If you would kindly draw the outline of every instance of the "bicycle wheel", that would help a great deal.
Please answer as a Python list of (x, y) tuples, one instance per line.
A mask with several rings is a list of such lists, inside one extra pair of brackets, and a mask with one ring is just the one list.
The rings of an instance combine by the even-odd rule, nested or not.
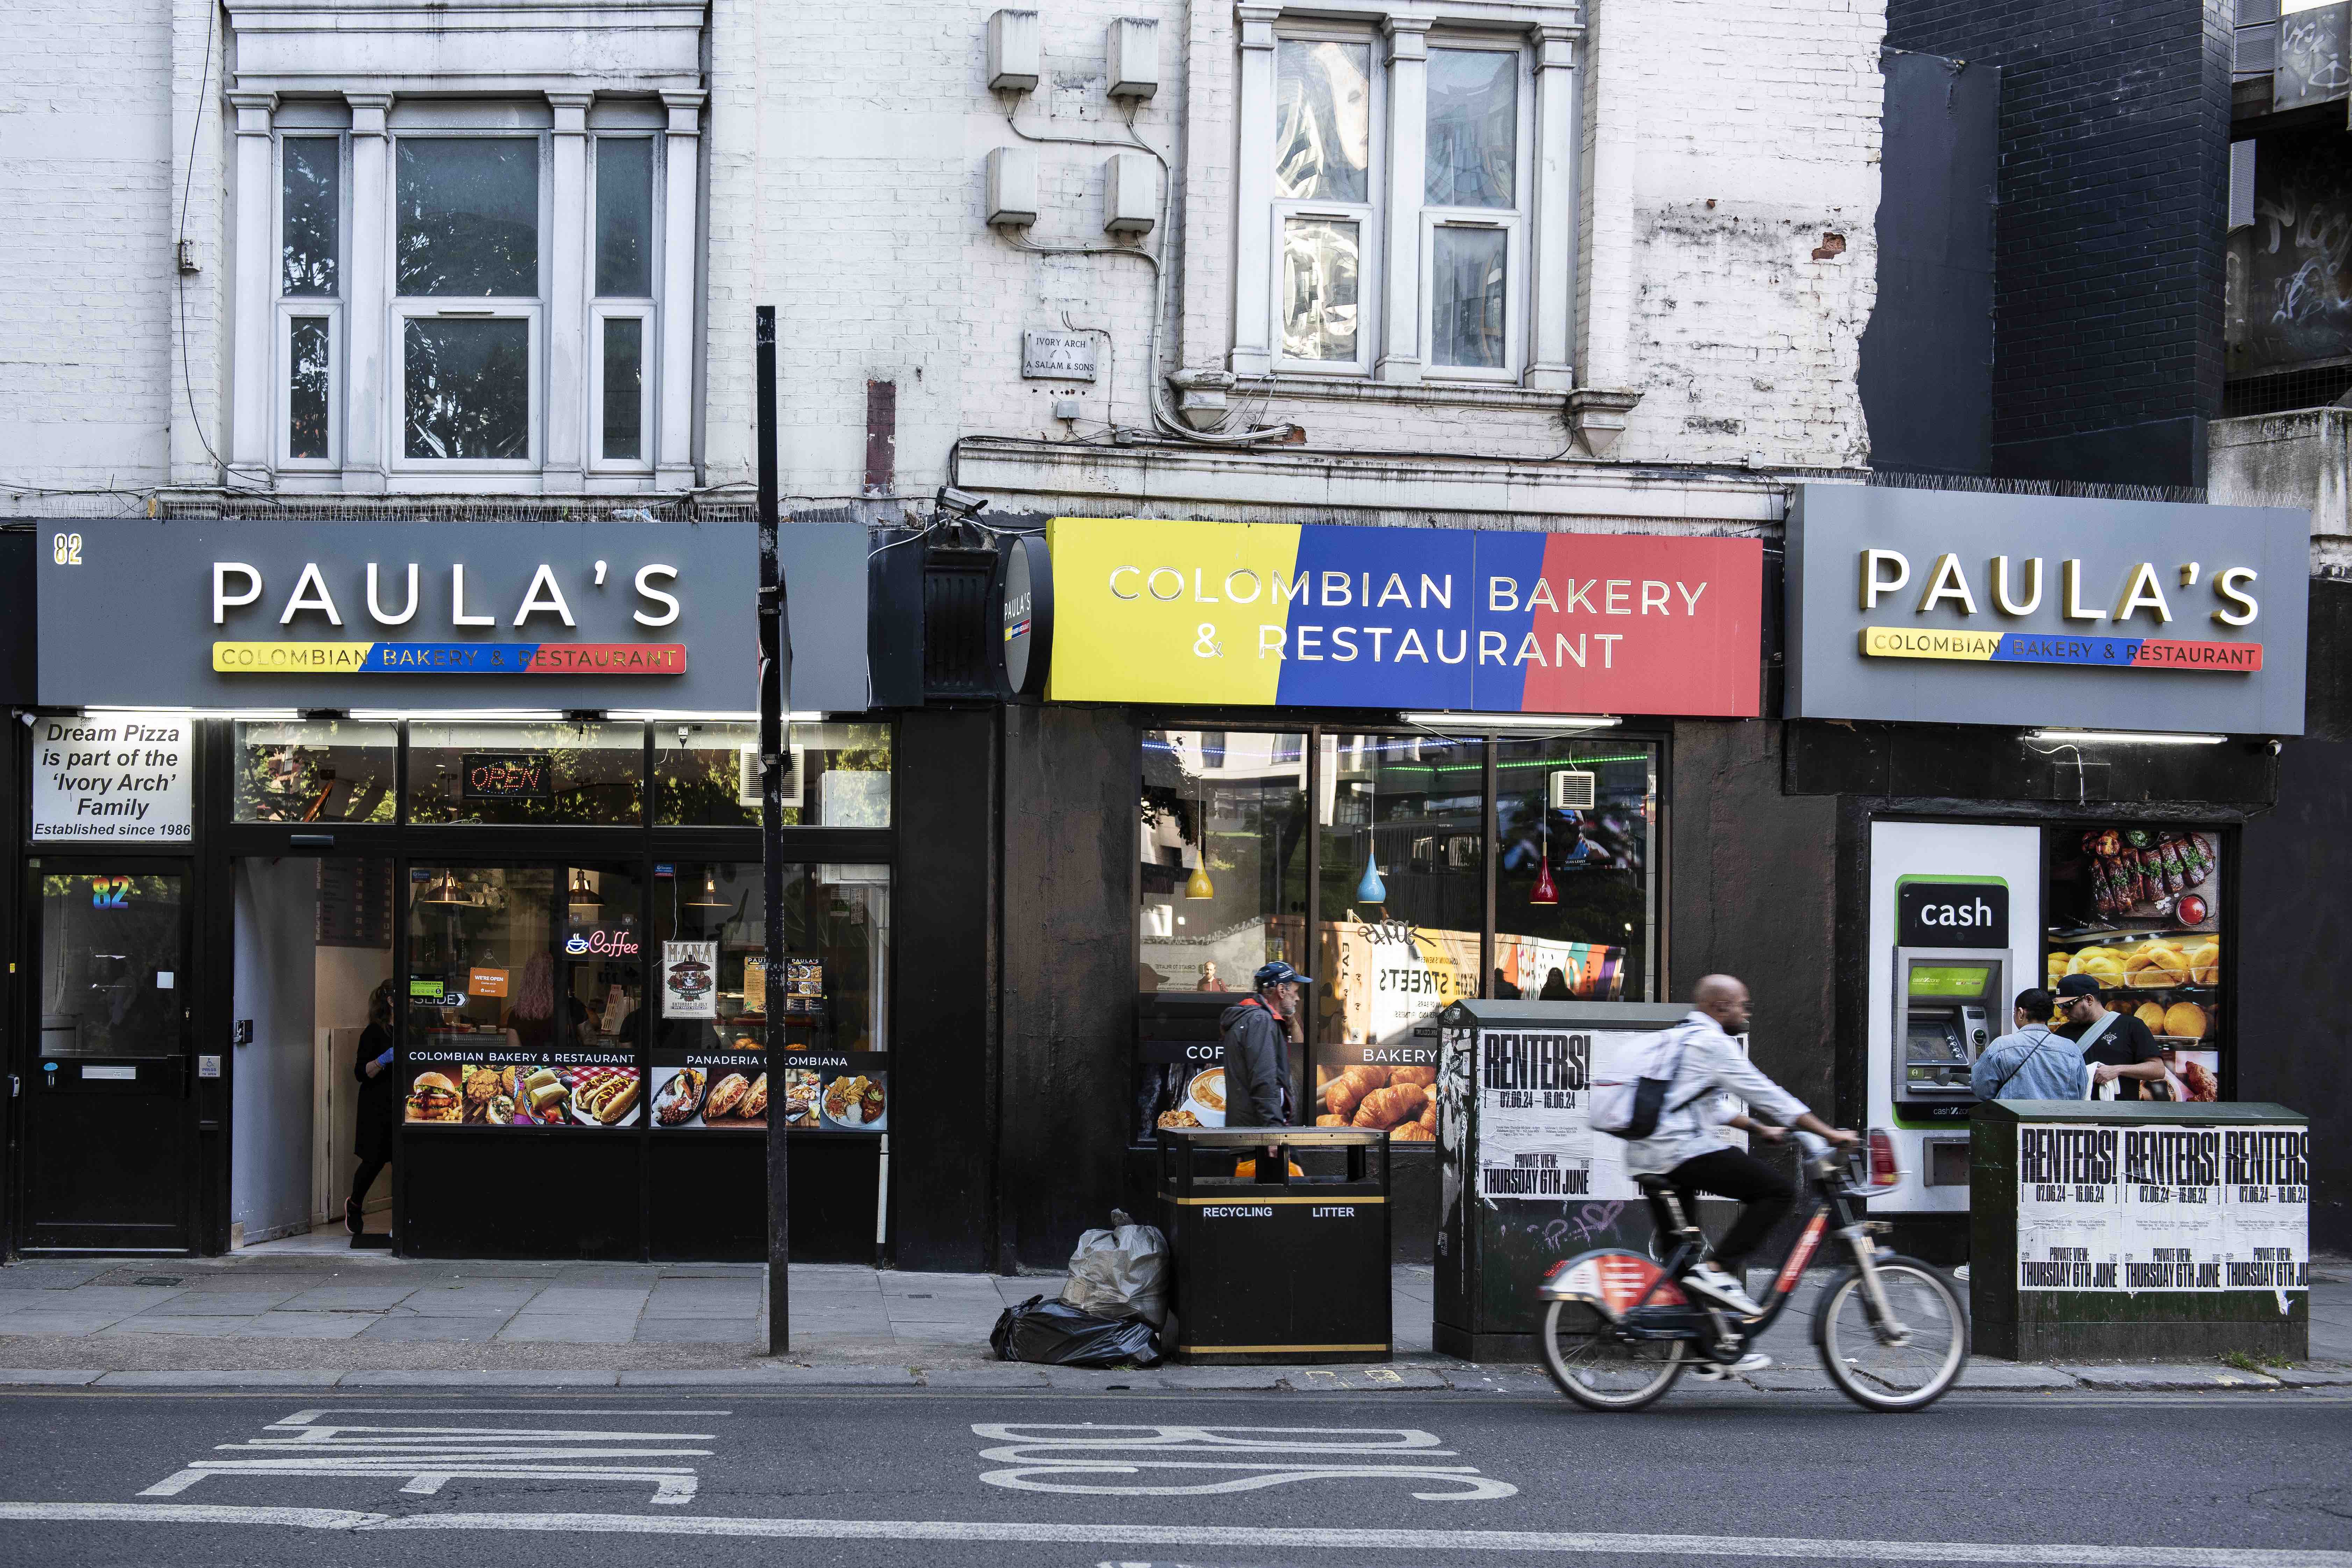
[(1826, 1286), (1814, 1319), (1814, 1341), (1826, 1372), (1841, 1390), (1859, 1405), (1876, 1411), (1917, 1410), (1931, 1404), (1956, 1384), (1969, 1356), (1969, 1323), (1965, 1305), (1957, 1289), (1942, 1272), (1911, 1258), (1894, 1257), (1876, 1263), (1876, 1271), (1901, 1337), (1895, 1340), (1877, 1324), (1859, 1268), (1847, 1268)]
[(1548, 1303), (1542, 1335), (1545, 1364), (1552, 1379), (1571, 1400), (1594, 1410), (1617, 1411), (1636, 1409), (1654, 1402), (1669, 1389), (1684, 1370), (1685, 1343), (1681, 1341), (1625, 1342), (1617, 1339), (1601, 1313), (1584, 1302), (1555, 1300)]

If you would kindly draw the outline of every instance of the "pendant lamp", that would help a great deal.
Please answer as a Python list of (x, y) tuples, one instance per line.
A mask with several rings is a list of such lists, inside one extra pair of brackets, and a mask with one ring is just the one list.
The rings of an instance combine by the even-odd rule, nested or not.
[(1206, 900), (1214, 897), (1214, 886), (1206, 870), (1208, 852), (1205, 800), (1205, 780), (1203, 784), (1198, 803), (1199, 815), (1196, 820), (1200, 845), (1195, 866), (1185, 884), (1185, 896), (1188, 900)]
[(453, 869), (445, 869), (437, 880), (431, 884), (418, 901), (424, 904), (449, 907), (466, 906), (473, 901), (457, 879)]
[(706, 908), (732, 908), (730, 902), (720, 895), (716, 886), (715, 873), (707, 870), (701, 893), (687, 901), (687, 907)]
[(602, 910), (601, 899), (597, 891), (589, 882), (584, 869), (575, 868), (572, 873), (568, 894), (568, 902), (571, 913), (574, 919), (592, 918)]
[(1360, 902), (1384, 906), (1386, 892), (1384, 883), (1378, 869), (1372, 846), (1368, 834), (1367, 859), (1364, 870), (1356, 889), (1356, 896)]
[(1549, 866), (1549, 813), (1543, 822), (1538, 875), (1532, 889), (1528, 901), (1531, 906), (1550, 906), (1559, 904), (1559, 894)]

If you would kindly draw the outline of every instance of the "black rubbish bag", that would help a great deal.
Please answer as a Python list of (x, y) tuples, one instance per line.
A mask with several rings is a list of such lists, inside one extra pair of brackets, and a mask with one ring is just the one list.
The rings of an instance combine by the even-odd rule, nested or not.
[(1108, 1319), (1084, 1312), (1059, 1300), (1038, 1296), (1003, 1311), (991, 1333), (990, 1343), (1001, 1360), (1073, 1366), (1109, 1366), (1129, 1362), (1148, 1368), (1161, 1360), (1150, 1324), (1139, 1317)]

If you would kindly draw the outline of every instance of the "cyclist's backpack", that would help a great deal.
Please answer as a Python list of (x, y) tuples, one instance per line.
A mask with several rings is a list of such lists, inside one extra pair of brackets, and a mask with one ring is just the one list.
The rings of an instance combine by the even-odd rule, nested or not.
[(1611, 1078), (1593, 1080), (1589, 1124), (1596, 1131), (1628, 1141), (1640, 1141), (1652, 1137), (1666, 1108), (1666, 1098), (1686, 1048), (1676, 1029), (1652, 1036), (1622, 1053)]

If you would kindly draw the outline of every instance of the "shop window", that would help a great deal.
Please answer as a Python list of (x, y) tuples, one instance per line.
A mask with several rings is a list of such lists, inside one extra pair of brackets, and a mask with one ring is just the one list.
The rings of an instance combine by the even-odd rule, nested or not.
[(478, 1127), (557, 1127), (596, 1131), (637, 1125), (643, 1113), (637, 1049), (645, 994), (638, 879), (629, 871), (593, 866), (492, 867), (416, 866), (408, 874), (404, 1116), (409, 1122)]
[(51, 875), (39, 876), (39, 1051), (44, 1058), (64, 1056), (163, 1057), (178, 1055), (184, 1048), (180, 1018), (185, 995), (180, 985), (184, 881), (179, 875)]
[(236, 821), (278, 823), (392, 823), (396, 817), (397, 725), (339, 720), (289, 721), (238, 721), (235, 724)]
[[(791, 1129), (815, 1133), (885, 1131), (888, 1109), (887, 973), (889, 936), (889, 871), (879, 866), (793, 864), (782, 879), (784, 972), (771, 977), (764, 963), (764, 889), (759, 861), (657, 864), (653, 893), (659, 995), (652, 1038), (653, 1121), (656, 1130), (746, 1131), (764, 1128), (771, 1114), (783, 1115)], [(772, 1020), (782, 1026), (785, 1057), (780, 1066), (768, 1057), (765, 1032)]]
[(1656, 887), (1654, 861), (1658, 748), (1644, 742), (1607, 740), (1507, 740), (1496, 742), (1496, 935), (1491, 994), (1500, 999), (1648, 1000), (1655, 996)]
[(635, 826), (643, 822), (645, 730), (641, 723), (575, 722), (419, 722), (409, 725), (409, 822), (422, 824), (565, 824)]
[[(891, 728), (886, 723), (795, 722), (787, 738), (793, 763), (784, 783), (783, 826), (885, 828), (891, 825)], [(655, 724), (654, 781), (659, 826), (760, 826), (761, 805), (756, 723), (698, 723), (661, 721)]]
[[(1315, 1071), (1308, 1109), (1316, 1121), (1391, 1127), (1409, 1140), (1434, 1127), (1430, 1098), (1438, 1058), (1437, 1012), (1454, 1000), (1478, 994), (1485, 896), (1483, 824), (1485, 742), (1428, 735), (1337, 734), (1323, 737), (1318, 806), (1319, 909)], [(1423, 1090), (1371, 1099), (1370, 1090), (1391, 1087)]]
[[(2127, 1064), (2145, 1047), (2136, 1032), (2144, 1027), (2165, 1067), (2160, 1080), (2121, 1079), (2097, 1091), (2100, 1098), (2215, 1101), (2235, 1073), (2223, 1027), (2222, 838), (2217, 830), (2116, 824), (2048, 831), (2049, 891), (2043, 984), (2051, 987), (2069, 973), (2089, 973), (2101, 984), (2106, 1006), (2121, 1015), (2092, 1047), (2092, 1062)], [(2087, 1030), (2060, 1016), (2051, 1021), (2070, 1040)], [(2007, 998), (1999, 1004), (2000, 1034), (2009, 1030)]]

